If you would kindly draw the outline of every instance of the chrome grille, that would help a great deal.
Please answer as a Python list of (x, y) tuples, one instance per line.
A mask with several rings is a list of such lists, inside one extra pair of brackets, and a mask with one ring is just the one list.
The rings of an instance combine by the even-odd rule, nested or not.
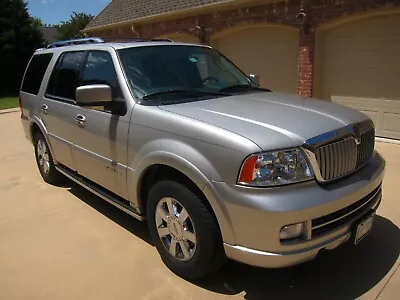
[(357, 156), (357, 146), (353, 138), (349, 138), (328, 145), (319, 147), (316, 151), (316, 158), (320, 168), (321, 175), (324, 180), (330, 180), (335, 178), (340, 177), (351, 172), (356, 168)]
[(365, 164), (372, 156), (374, 149), (374, 145), (375, 133), (373, 129), (360, 135), (360, 142), (358, 146), (354, 137), (349, 137), (339, 141), (326, 145), (318, 147), (315, 152), (316, 158), (323, 180), (332, 180), (346, 175), (354, 171)]
[(357, 155), (357, 163), (356, 168), (358, 168), (364, 165), (370, 158), (373, 154), (374, 150), (375, 138), (375, 131), (376, 130), (372, 129), (362, 134), (361, 135), (361, 142), (359, 146), (358, 144)]
[(366, 164), (372, 156), (374, 152), (375, 135), (374, 124), (370, 119), (362, 122), (350, 125), (315, 137), (308, 140), (303, 144), (303, 148), (312, 166), (318, 182), (328, 182), (345, 176), (354, 172)]

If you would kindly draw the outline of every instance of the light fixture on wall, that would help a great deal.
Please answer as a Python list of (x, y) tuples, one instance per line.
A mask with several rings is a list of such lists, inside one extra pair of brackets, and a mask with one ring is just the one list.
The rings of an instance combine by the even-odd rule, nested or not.
[(209, 32), (209, 29), (204, 26), (200, 24), (199, 24), (194, 27), (189, 29), (190, 32), (194, 32), (197, 37), (199, 38), (200, 42), (205, 42), (205, 40), (207, 32)]
[(138, 39), (140, 37), (139, 32), (138, 32), (136, 27), (135, 24), (132, 24), (130, 30), (131, 28), (132, 33), (134, 33)]
[(301, 8), (299, 12), (296, 16), (296, 20), (297, 19), (301, 30), (306, 34), (308, 34), (309, 30), (308, 18), (307, 14), (304, 9), (305, 8)]

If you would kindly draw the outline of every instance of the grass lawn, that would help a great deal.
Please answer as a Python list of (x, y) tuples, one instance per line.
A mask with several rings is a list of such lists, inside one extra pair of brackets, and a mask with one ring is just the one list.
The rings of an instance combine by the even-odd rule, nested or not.
[(18, 97), (0, 97), (0, 110), (3, 109), (19, 107)]

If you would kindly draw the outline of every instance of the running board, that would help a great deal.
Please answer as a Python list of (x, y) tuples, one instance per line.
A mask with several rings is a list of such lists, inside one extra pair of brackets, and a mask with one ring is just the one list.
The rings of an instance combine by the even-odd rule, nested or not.
[(57, 164), (55, 167), (57, 171), (89, 191), (106, 201), (121, 210), (133, 217), (141, 221), (145, 221), (145, 217), (139, 214), (131, 207), (115, 197), (111, 195), (105, 191), (97, 187), (81, 176)]

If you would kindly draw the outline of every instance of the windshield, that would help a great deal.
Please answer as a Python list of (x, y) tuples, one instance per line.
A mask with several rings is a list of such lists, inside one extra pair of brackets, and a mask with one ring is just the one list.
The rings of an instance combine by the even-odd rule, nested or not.
[(119, 56), (130, 87), (137, 97), (144, 101), (149, 100), (153, 98), (170, 100), (194, 98), (215, 97), (222, 97), (234, 93), (248, 92), (248, 90), (258, 90), (257, 86), (240, 70), (227, 59), (216, 51), (209, 48), (197, 46), (175, 45), (167, 45), (165, 46), (156, 46), (136, 47), (119, 50)]

